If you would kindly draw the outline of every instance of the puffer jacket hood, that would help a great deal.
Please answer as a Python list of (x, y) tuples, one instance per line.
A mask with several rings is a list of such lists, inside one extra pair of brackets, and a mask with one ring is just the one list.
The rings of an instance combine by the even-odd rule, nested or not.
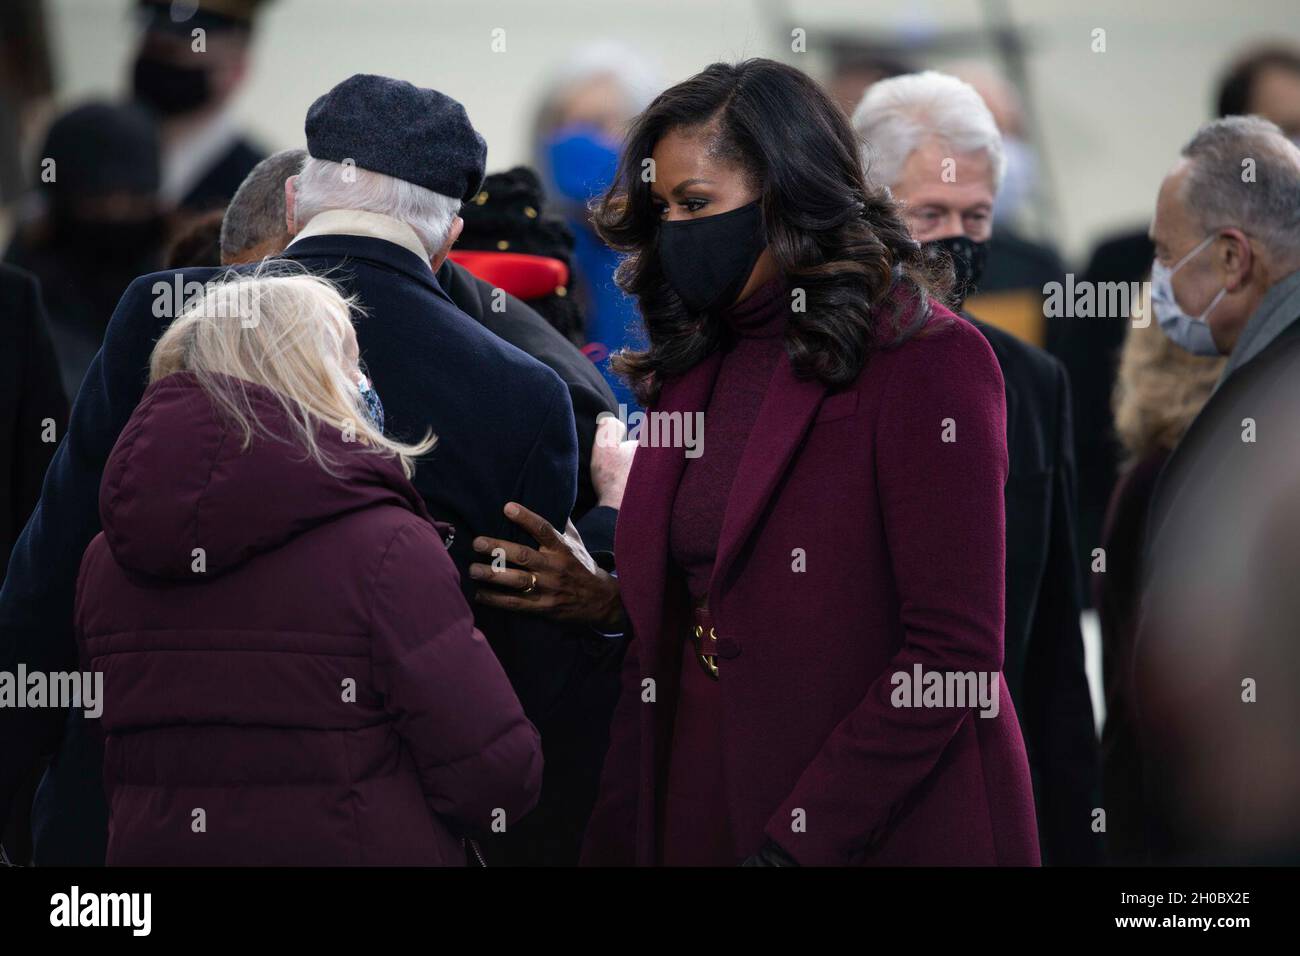
[(287, 453), (286, 442), (294, 441), (286, 410), (268, 388), (242, 382), (257, 418), (273, 438), (255, 431), (251, 444), (245, 449), (241, 434), (191, 373), (177, 373), (151, 385), (108, 459), (100, 491), (100, 513), (104, 534), (115, 560), (127, 570), (165, 579), (194, 579), (199, 548), (206, 576), (221, 574), (258, 554), (277, 548), (304, 531), (351, 512), (383, 504), (396, 504), (428, 519), (426, 508), (395, 458), (382, 456), (358, 442), (345, 442), (340, 431), (323, 425), (316, 435), (336, 474), (327, 473), (305, 450)]

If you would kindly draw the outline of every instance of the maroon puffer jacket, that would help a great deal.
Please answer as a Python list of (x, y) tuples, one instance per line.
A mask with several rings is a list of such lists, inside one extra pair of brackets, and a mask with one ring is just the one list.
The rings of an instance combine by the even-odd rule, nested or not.
[[(322, 428), (319, 441), (339, 464), (335, 478), (287, 441), (257, 438), (247, 451), (191, 376), (180, 373), (152, 385), (114, 447), (100, 488), (102, 531), (85, 551), (78, 587), (75, 618), (84, 664), (103, 675), (104, 786), (110, 810), (108, 864), (396, 864), (463, 865), (462, 832), (517, 822), (536, 802), (543, 768), (539, 740), (490, 648), (473, 624), (454, 566), (418, 495), (397, 464)], [(249, 385), (257, 415), (283, 435), (284, 414), (270, 392)]]

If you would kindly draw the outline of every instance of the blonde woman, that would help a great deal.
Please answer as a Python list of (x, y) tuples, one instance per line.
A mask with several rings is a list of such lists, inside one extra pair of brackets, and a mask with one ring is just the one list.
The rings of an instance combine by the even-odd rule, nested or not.
[(1225, 357), (1199, 358), (1172, 342), (1156, 324), (1130, 328), (1122, 351), (1113, 402), (1117, 433), (1125, 452), (1123, 471), (1110, 500), (1101, 543), (1106, 555), (1106, 574), (1094, 574), (1094, 598), (1102, 630), (1106, 717), (1102, 738), (1104, 804), (1108, 809), (1108, 855), (1113, 863), (1139, 863), (1136, 855), (1145, 844), (1141, 770), (1133, 722), (1131, 677), (1133, 637), (1136, 628), (1147, 515), (1156, 482), (1168, 457), (1207, 400), (1225, 365)]
[(108, 864), (465, 864), (465, 836), (526, 814), (537, 798), (541, 769), (540, 743), (489, 646), (475, 629), (444, 542), (409, 480), (413, 460), (434, 444), (401, 445), (383, 435), (378, 403), (361, 373), (348, 302), (323, 278), (260, 273), (211, 284), (164, 333), (152, 353), (149, 388), (112, 451), (101, 487), (102, 532), (87, 547), (78, 584), (76, 626), (84, 663), (103, 676), (104, 787), (110, 810)]

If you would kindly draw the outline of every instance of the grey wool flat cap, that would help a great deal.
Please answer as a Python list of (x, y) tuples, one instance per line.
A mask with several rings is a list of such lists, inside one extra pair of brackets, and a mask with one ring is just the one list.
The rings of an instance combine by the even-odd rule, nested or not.
[(487, 144), (473, 127), (461, 103), (435, 90), (419, 88), (411, 83), (379, 75), (355, 74), (317, 99), (308, 110), (305, 127), (307, 151), (312, 157), (342, 163), (350, 159), (359, 167), (396, 178), (467, 202), (478, 193), (484, 177)]

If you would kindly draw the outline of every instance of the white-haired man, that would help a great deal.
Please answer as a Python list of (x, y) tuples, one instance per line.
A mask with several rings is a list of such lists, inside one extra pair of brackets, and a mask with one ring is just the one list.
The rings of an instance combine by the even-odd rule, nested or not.
[[(1010, 473), (1005, 494), (1007, 527), (1005, 675), (1022, 724), (1034, 781), (1044, 864), (1097, 863), (1102, 853), (1091, 815), (1098, 802), (1098, 764), (1094, 720), (1084, 665), (1074, 532), (1075, 480), (1068, 380), (1062, 365), (1046, 353), (997, 328), (974, 321), (989, 341), (1002, 367), (1007, 396)], [(913, 238), (952, 261), (956, 276), (952, 299), (956, 309), (977, 285), (993, 225), (993, 208), (1005, 167), (1001, 136), (989, 110), (972, 86), (954, 77), (931, 71), (881, 80), (870, 87), (851, 117), (862, 142), (868, 177), (889, 187), (900, 202)]]

